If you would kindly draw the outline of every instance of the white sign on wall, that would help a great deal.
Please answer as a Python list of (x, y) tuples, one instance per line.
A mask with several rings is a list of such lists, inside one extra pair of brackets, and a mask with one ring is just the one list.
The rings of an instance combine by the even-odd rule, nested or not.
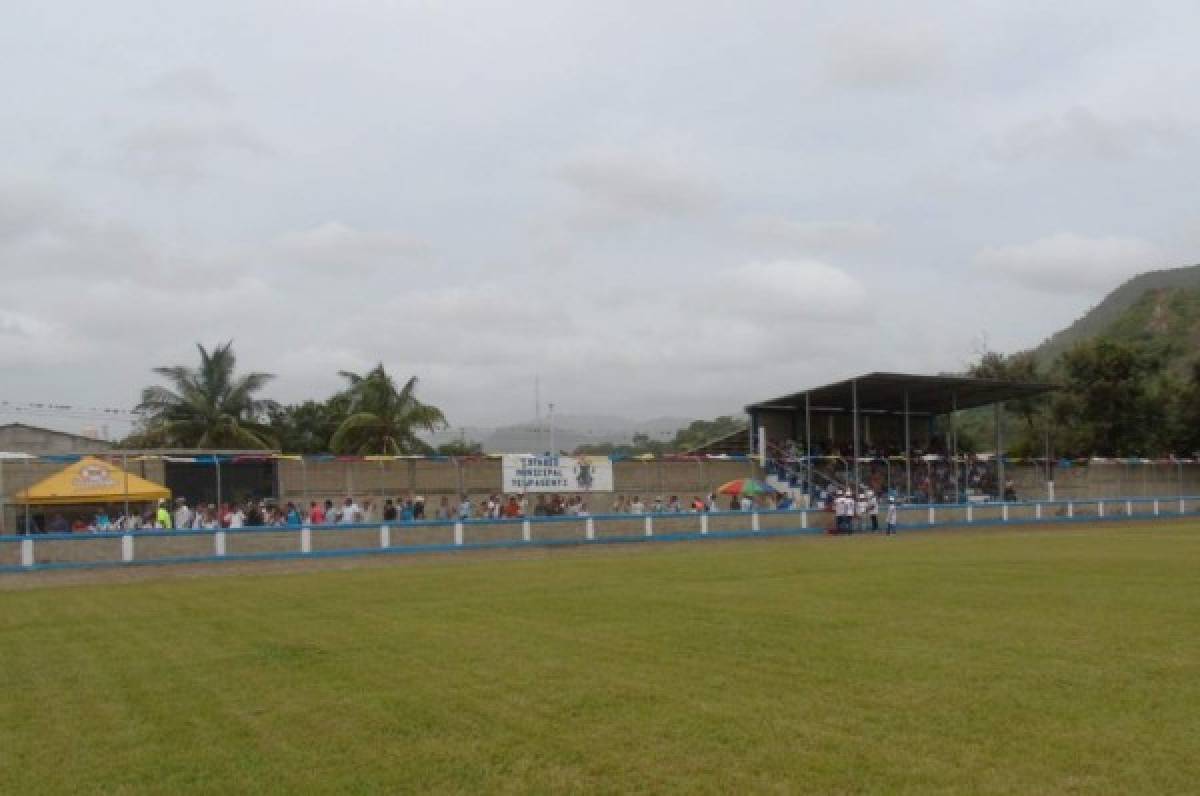
[(502, 490), (506, 493), (544, 492), (613, 492), (613, 472), (612, 463), (607, 456), (555, 456), (512, 454), (504, 454), (502, 460), (503, 483)]

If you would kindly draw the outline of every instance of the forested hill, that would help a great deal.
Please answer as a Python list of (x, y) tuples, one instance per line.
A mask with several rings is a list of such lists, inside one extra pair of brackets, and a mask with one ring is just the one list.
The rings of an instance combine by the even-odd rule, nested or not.
[(1052, 365), (1059, 355), (1078, 342), (1098, 338), (1106, 338), (1125, 343), (1147, 345), (1164, 355), (1171, 370), (1178, 370), (1186, 367), (1200, 348), (1200, 265), (1148, 272), (1132, 278), (1113, 291), (1085, 315), (1068, 327), (1052, 336), (1034, 350), (1034, 354), (1043, 367)]

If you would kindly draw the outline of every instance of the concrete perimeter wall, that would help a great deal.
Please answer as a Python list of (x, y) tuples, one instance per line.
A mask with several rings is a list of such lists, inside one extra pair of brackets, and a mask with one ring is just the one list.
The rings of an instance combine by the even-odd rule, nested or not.
[[(500, 491), (502, 481), (501, 462), (495, 458), (461, 462), (416, 460), (373, 462), (304, 462), (281, 460), (278, 464), (279, 498), (284, 501), (339, 500), (347, 496), (360, 498), (424, 496), (427, 506), (436, 506), (443, 495), (452, 502), (464, 492), (477, 501)], [(615, 491), (592, 495), (593, 511), (607, 510), (617, 497), (640, 495), (643, 499), (676, 495), (683, 499), (704, 495), (726, 481), (744, 477), (758, 477), (758, 467), (751, 462), (701, 460), (684, 462), (662, 461), (621, 461), (613, 463)]]

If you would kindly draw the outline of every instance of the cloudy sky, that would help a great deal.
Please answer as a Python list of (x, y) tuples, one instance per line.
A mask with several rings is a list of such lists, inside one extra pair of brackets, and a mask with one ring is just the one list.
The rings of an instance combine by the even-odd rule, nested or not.
[(0, 137), (0, 400), (130, 408), (154, 365), (192, 362), (195, 343), (234, 339), (242, 366), (278, 374), (269, 396), (286, 401), (325, 396), (340, 384), (335, 372), (383, 363), (400, 375), (414, 374), (456, 425), (506, 423), (532, 415), (534, 374), (562, 413), (707, 416), (813, 383), (880, 368), (932, 372), (961, 368), (982, 345), (1005, 351), (1032, 345), (1072, 320), (1133, 272), (1200, 262), (1200, 208), (1196, 200), (1200, 7), (1194, 2), (871, 2), (454, 2), (159, 2), (51, 3), (8, 0), (1, 30)]

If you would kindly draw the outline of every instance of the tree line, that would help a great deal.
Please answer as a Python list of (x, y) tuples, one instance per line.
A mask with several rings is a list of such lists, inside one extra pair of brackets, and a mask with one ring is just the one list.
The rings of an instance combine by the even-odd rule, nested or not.
[[(275, 375), (259, 372), (236, 374), (236, 357), (230, 340), (209, 350), (198, 343), (199, 366), (176, 365), (152, 369), (169, 385), (144, 387), (137, 410), (141, 418), (133, 433), (122, 442), (123, 447), (150, 448), (246, 449), (278, 449), (299, 453), (329, 452), (360, 455), (377, 454), (433, 453), (434, 449), (417, 435), (448, 427), (443, 411), (418, 399), (416, 392), (418, 381), (414, 375), (401, 386), (381, 364), (364, 374), (340, 371), (347, 385), (326, 400), (285, 405), (258, 396)], [(446, 446), (451, 454), (464, 444)]]
[[(1054, 456), (1148, 457), (1189, 456), (1200, 449), (1200, 361), (1194, 362), (1182, 373), (1172, 368), (1160, 346), (1099, 338), (1078, 343), (1047, 365), (1039, 362), (1033, 351), (1007, 355), (987, 351), (968, 370), (970, 376), (1015, 381), (1047, 382), (1058, 387), (1049, 397), (1010, 401), (1005, 406), (1007, 449), (1016, 456), (1040, 456), (1049, 446)], [(965, 449), (990, 447), (991, 419), (986, 410), (965, 419), (961, 440)]]

